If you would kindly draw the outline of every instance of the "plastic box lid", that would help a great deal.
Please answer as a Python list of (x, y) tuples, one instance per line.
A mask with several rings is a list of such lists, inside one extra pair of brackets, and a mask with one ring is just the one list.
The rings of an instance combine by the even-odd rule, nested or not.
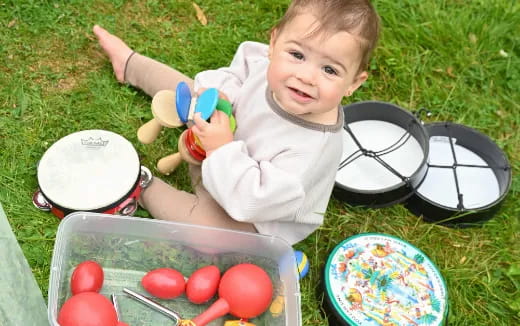
[(0, 288), (2, 292), (0, 299), (0, 325), (26, 325), (43, 326), (48, 325), (46, 315), (47, 308), (44, 299), (28, 263), (18, 242), (0, 203), (0, 269), (2, 273), (0, 277)]
[[(273, 282), (274, 291), (273, 302), (283, 302), (281, 309), (273, 306), (260, 316), (249, 321), (257, 325), (301, 325), (300, 291), (293, 249), (286, 241), (278, 237), (136, 217), (128, 217), (86, 212), (76, 212), (65, 217), (59, 225), (52, 259), (48, 298), (48, 317), (51, 325), (58, 325), (57, 320), (59, 309), (70, 296), (70, 277), (74, 268), (84, 260), (95, 260), (103, 267), (105, 278), (101, 294), (108, 297), (113, 293), (117, 296), (121, 320), (133, 326), (165, 325), (171, 324), (171, 320), (123, 294), (122, 289), (125, 287), (148, 295), (141, 286), (140, 280), (148, 271), (163, 267), (176, 268), (187, 278), (198, 268), (212, 264), (218, 265), (222, 274), (231, 266), (241, 263), (254, 263), (265, 269)], [(178, 312), (185, 319), (192, 318), (202, 312), (215, 300), (217, 296), (207, 304), (197, 305), (191, 303), (183, 296), (170, 300), (155, 299), (156, 301)], [(208, 325), (221, 325), (228, 320), (238, 320), (236, 316), (227, 315), (214, 321)]]

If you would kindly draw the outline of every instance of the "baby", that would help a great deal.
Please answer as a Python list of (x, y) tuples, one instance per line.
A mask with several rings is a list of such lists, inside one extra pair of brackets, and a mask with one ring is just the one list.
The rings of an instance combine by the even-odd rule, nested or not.
[(378, 38), (379, 30), (379, 18), (369, 0), (293, 0), (283, 17), (272, 30), (269, 45), (253, 42), (244, 42), (239, 46), (229, 67), (198, 73), (193, 80), (172, 68), (132, 51), (123, 41), (96, 25), (94, 31), (102, 47), (109, 56), (117, 79), (141, 89), (152, 96), (161, 89), (172, 89), (181, 81), (187, 82), (196, 92), (213, 86), (232, 103), (237, 126), (235, 133), (230, 130), (228, 116), (216, 110), (208, 123), (196, 115), (192, 131), (199, 138), (207, 156), (200, 167), (189, 166), (195, 194), (180, 191), (157, 178), (142, 192), (141, 205), (156, 218), (278, 236), (293, 244), (304, 239), (321, 225), (329, 202), (342, 152), (342, 128), (344, 119), (341, 104), (342, 99), (351, 95), (369, 76), (365, 70)]

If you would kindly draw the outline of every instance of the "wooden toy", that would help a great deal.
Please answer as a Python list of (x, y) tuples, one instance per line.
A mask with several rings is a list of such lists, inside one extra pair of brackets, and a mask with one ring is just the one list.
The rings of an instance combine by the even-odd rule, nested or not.
[(193, 126), (193, 118), (196, 113), (200, 113), (203, 119), (208, 120), (216, 109), (225, 112), (230, 118), (230, 127), (233, 132), (236, 127), (236, 121), (232, 115), (232, 111), (230, 103), (218, 97), (218, 90), (214, 88), (207, 89), (199, 96), (193, 99), (189, 87), (186, 83), (182, 82), (176, 86), (176, 91), (166, 90), (159, 91), (154, 97), (152, 101), (152, 111), (154, 118), (139, 128), (137, 133), (139, 141), (144, 144), (149, 144), (155, 140), (163, 127), (173, 128), (185, 125), (188, 127), (181, 135), (178, 141), (178, 152), (167, 156), (160, 159), (157, 164), (157, 169), (164, 174), (171, 174), (183, 160), (191, 164), (200, 165), (205, 156), (205, 152), (196, 136), (192, 133), (190, 128)]
[(163, 126), (169, 128), (174, 128), (182, 126), (183, 124), (178, 115), (176, 110), (172, 110), (172, 106), (175, 100), (176, 94), (174, 91), (168, 90), (161, 90), (153, 97), (151, 107), (154, 118), (143, 125), (138, 129), (137, 136), (139, 141), (144, 144), (150, 144), (156, 139)]

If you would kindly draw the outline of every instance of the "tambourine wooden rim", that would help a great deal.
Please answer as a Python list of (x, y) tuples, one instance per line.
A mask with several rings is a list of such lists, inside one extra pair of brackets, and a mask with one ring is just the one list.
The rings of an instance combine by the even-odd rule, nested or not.
[(399, 203), (404, 201), (412, 195), (412, 190), (420, 184), (426, 175), (429, 146), (427, 134), (419, 119), (411, 113), (391, 103), (376, 101), (363, 101), (344, 106), (345, 128), (351, 123), (367, 120), (374, 120), (391, 123), (409, 131), (410, 135), (418, 142), (422, 150), (423, 156), (420, 164), (413, 173), (394, 185), (374, 190), (366, 190), (354, 188), (346, 184), (341, 183), (336, 180), (333, 193), (336, 198), (352, 205), (359, 205), (369, 207), (384, 207)]
[[(491, 219), (499, 209), (511, 187), (512, 179), (511, 167), (505, 154), (488, 136), (472, 128), (459, 124), (444, 122), (426, 124), (425, 127), (430, 138), (435, 137), (451, 137), (456, 140), (456, 143), (466, 148), (480, 157), (489, 167), (492, 170), (499, 188), (499, 195), (493, 200), (479, 207), (468, 208), (464, 207), (464, 194), (462, 193), (460, 207), (451, 207), (430, 198), (421, 192), (421, 185), (407, 201), (404, 205), (415, 215), (423, 217), (426, 221), (433, 222), (438, 222), (446, 226), (459, 227), (465, 227), (474, 225)], [(429, 180), (429, 175), (434, 167), (429, 165), (428, 172), (425, 178), (424, 186)], [(441, 182), (436, 179), (435, 182)]]

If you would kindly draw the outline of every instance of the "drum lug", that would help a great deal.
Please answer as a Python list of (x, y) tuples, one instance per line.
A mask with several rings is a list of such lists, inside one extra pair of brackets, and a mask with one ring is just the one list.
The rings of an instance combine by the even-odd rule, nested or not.
[(140, 185), (142, 189), (148, 187), (151, 182), (153, 177), (151, 172), (147, 167), (143, 166), (141, 166), (141, 173)]
[(35, 207), (43, 211), (47, 211), (45, 212), (51, 211), (52, 206), (49, 204), (39, 189), (33, 194), (32, 200)]
[(424, 122), (421, 118), (421, 115), (424, 114), (427, 116), (425, 117), (430, 117), (432, 116), (432, 112), (429, 110), (423, 107), (418, 110), (412, 112), (415, 117), (422, 123), (420, 124), (424, 124)]

